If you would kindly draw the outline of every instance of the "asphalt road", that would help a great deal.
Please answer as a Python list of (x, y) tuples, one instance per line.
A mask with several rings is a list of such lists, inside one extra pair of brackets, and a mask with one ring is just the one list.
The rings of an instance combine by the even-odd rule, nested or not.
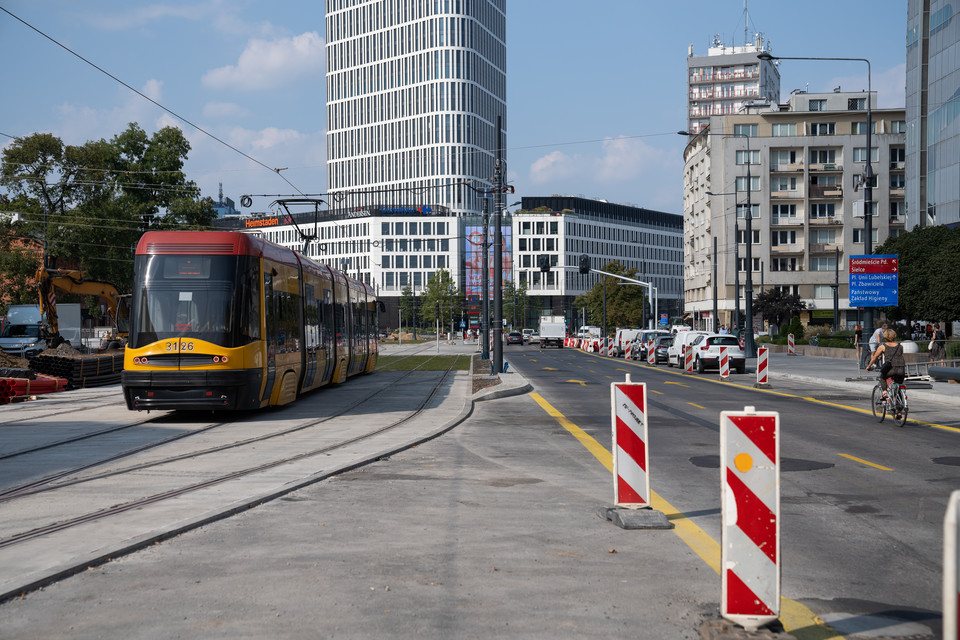
[[(732, 375), (730, 384), (719, 383), (717, 373), (684, 376), (675, 368), (651, 368), (567, 350), (511, 350), (505, 356), (555, 409), (606, 447), (611, 447), (609, 383), (623, 381), (629, 372), (632, 382), (647, 382), (651, 489), (719, 542), (720, 533), (719, 412), (753, 406), (762, 411), (778, 411), (781, 417), (782, 595), (801, 602), (820, 615), (842, 612), (888, 616), (923, 622), (938, 633), (941, 602), (942, 525), (949, 493), (960, 485), (958, 433), (910, 424), (900, 429), (888, 421), (880, 424), (863, 411), (870, 406), (862, 393), (798, 383), (776, 385), (769, 392), (751, 388), (754, 377)], [(956, 416), (948, 412), (916, 407), (925, 420), (956, 423)]]

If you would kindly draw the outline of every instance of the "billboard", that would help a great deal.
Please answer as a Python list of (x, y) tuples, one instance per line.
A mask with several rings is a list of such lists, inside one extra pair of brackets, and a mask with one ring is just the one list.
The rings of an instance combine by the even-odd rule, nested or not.
[[(467, 301), (482, 301), (483, 257), (483, 225), (465, 225), (464, 229), (465, 295)], [(502, 225), (502, 250), (501, 254), (502, 268), (502, 284), (504, 285), (512, 280), (512, 225)], [(488, 281), (492, 285), (494, 273), (493, 250), (493, 227), (490, 231), (490, 241), (488, 257)]]

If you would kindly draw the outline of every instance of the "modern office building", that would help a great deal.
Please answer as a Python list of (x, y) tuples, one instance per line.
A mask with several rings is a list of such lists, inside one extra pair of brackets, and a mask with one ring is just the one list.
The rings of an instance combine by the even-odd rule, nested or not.
[[(338, 195), (337, 207), (433, 207), (449, 210), (454, 216), (482, 213), (482, 190), (491, 186), (498, 138), (496, 128), (498, 115), (506, 131), (506, 0), (446, 0), (437, 2), (420, 0), (326, 0), (327, 191)], [(469, 182), (475, 189), (459, 184)]]
[(907, 0), (906, 109), (907, 136), (906, 151), (907, 178), (906, 189), (908, 228), (940, 224), (960, 225), (960, 110), (960, 67), (957, 53), (960, 48), (960, 17), (956, 16), (951, 2), (944, 0)]
[[(683, 230), (681, 215), (579, 197), (557, 195), (546, 197), (523, 197), (521, 209), (512, 215), (513, 281), (526, 286), (528, 296), (539, 296), (544, 305), (543, 309), (572, 320), (577, 316), (573, 300), (592, 289), (601, 277), (595, 274), (580, 275), (578, 260), (583, 253), (589, 256), (592, 268), (602, 270), (611, 260), (637, 272), (637, 278), (656, 287), (659, 313), (679, 317), (683, 308), (682, 242)], [(552, 268), (547, 272), (540, 271), (539, 260), (546, 255)]]
[[(874, 179), (871, 234), (873, 247), (905, 229), (905, 113), (903, 109), (876, 109), (876, 97), (863, 92), (810, 94), (795, 90), (787, 104), (757, 109), (742, 114), (711, 118), (710, 125), (689, 141), (684, 153), (684, 275), (686, 308), (700, 326), (711, 326), (710, 321), (735, 325), (735, 308), (744, 313), (746, 269), (750, 267), (754, 297), (764, 288), (777, 287), (801, 296), (809, 310), (802, 319), (812, 324), (833, 324), (834, 305), (832, 285), (839, 281), (840, 327), (852, 326), (857, 321), (857, 310), (849, 305), (847, 257), (864, 253), (863, 194), (861, 187), (867, 155), (865, 140), (867, 99), (871, 99), (873, 130), (870, 156)], [(751, 237), (746, 236), (747, 195), (750, 199)], [(746, 265), (746, 243), (751, 242), (752, 264)], [(712, 321), (715, 295), (719, 318)], [(759, 317), (753, 319), (759, 329)]]
[(756, 101), (778, 104), (780, 97), (780, 76), (778, 66), (771, 60), (758, 60), (757, 54), (768, 51), (769, 43), (764, 44), (762, 34), (757, 34), (753, 42), (746, 43), (742, 46), (724, 46), (717, 36), (705, 56), (694, 56), (692, 44), (688, 52), (687, 67), (688, 105), (687, 114), (688, 120), (687, 131), (696, 133), (709, 124), (711, 116), (738, 114), (746, 105)]

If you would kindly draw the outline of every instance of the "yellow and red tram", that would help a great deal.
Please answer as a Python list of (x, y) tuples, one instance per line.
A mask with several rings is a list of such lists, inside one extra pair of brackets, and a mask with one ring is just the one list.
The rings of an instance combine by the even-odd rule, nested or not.
[(122, 377), (123, 394), (129, 409), (246, 410), (289, 403), (305, 392), (375, 369), (377, 354), (377, 299), (366, 284), (311, 260), (294, 251), (245, 233), (221, 231), (157, 231), (144, 233), (137, 246), (129, 336)]

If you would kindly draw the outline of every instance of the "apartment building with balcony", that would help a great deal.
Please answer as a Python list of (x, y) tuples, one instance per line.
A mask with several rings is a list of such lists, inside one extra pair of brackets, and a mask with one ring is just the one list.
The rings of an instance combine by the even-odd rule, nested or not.
[[(735, 324), (735, 309), (744, 310), (746, 269), (751, 269), (754, 295), (774, 286), (799, 295), (809, 307), (803, 321), (825, 325), (833, 322), (833, 284), (838, 278), (841, 326), (852, 326), (857, 320), (857, 309), (849, 307), (848, 256), (864, 253), (863, 184), (867, 154), (865, 138), (867, 99), (871, 99), (873, 128), (870, 159), (873, 174), (872, 237), (873, 246), (906, 229), (905, 109), (876, 109), (876, 97), (863, 92), (839, 92), (816, 94), (795, 91), (786, 104), (711, 119), (709, 126), (690, 139), (684, 153), (684, 279), (686, 308), (700, 323), (712, 320), (715, 283), (719, 323)], [(751, 242), (752, 264), (746, 264), (746, 243)], [(751, 237), (746, 237), (746, 215), (751, 215)]]
[(688, 50), (687, 67), (687, 115), (688, 119), (687, 130), (694, 133), (709, 125), (711, 116), (737, 114), (748, 104), (759, 102), (778, 103), (780, 99), (780, 76), (778, 67), (772, 60), (758, 60), (757, 54), (768, 51), (769, 43), (764, 45), (762, 34), (757, 34), (754, 41), (740, 46), (726, 46), (716, 37), (706, 56), (694, 56), (692, 44)]

